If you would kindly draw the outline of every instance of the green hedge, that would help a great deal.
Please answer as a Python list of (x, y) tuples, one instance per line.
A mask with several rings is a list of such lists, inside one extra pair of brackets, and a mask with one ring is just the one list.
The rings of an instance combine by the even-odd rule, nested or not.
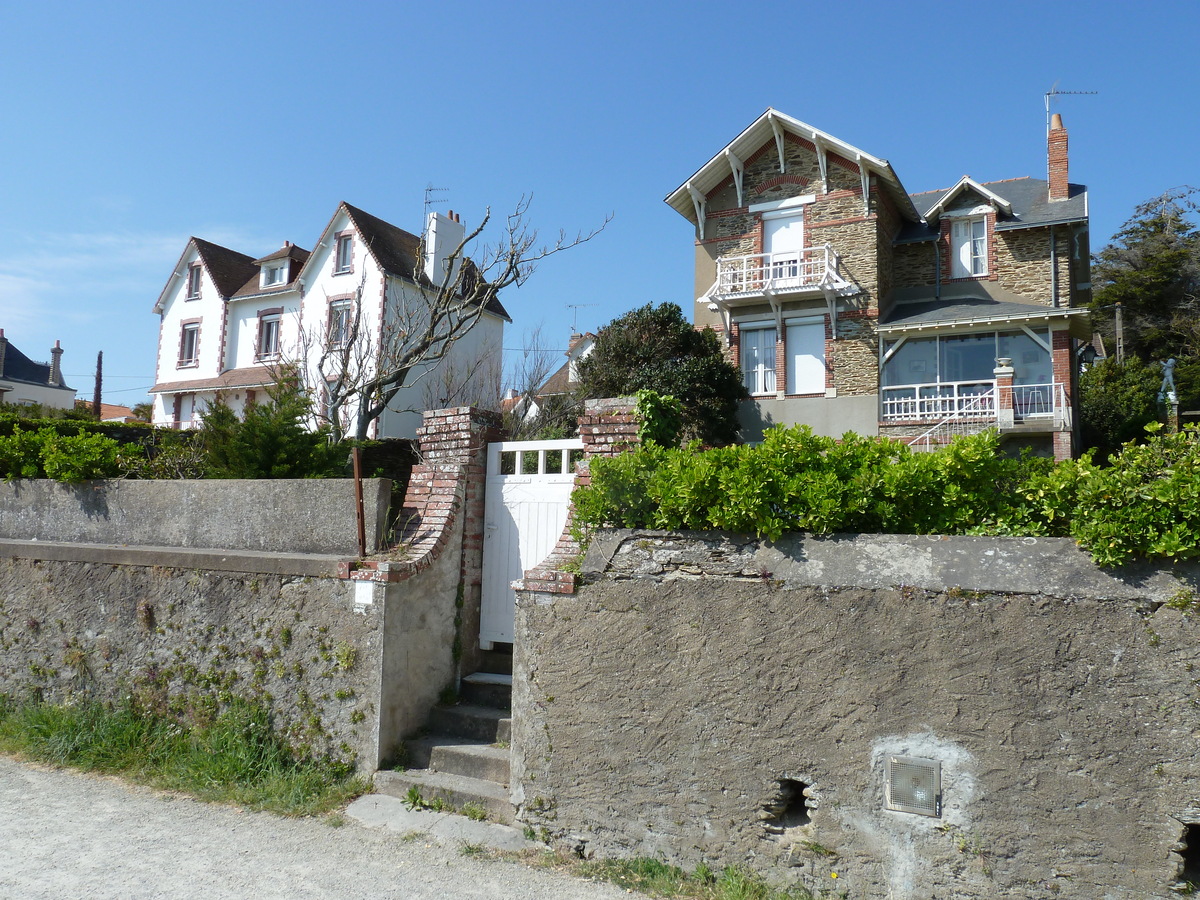
[(652, 443), (616, 458), (592, 460), (590, 485), (575, 492), (577, 537), (586, 541), (589, 530), (600, 526), (731, 530), (775, 540), (788, 532), (1037, 535), (1075, 537), (1101, 565), (1118, 565), (1138, 556), (1175, 560), (1200, 556), (1200, 443), (1194, 430), (1174, 435), (1153, 434), (1143, 445), (1128, 444), (1102, 469), (1089, 458), (1058, 463), (1031, 457), (1012, 459), (1000, 454), (994, 430), (958, 439), (940, 451), (919, 454), (898, 441), (847, 434), (840, 439), (817, 436), (806, 426), (769, 429), (761, 445), (698, 450), (693, 448), (665, 449)]

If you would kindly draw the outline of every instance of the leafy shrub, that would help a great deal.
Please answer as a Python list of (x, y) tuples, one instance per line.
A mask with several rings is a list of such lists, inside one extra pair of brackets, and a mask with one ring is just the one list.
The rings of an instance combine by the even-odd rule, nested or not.
[(730, 530), (776, 540), (789, 531), (827, 534), (836, 532), (1037, 535), (1075, 537), (1101, 565), (1119, 565), (1139, 556), (1176, 560), (1200, 556), (1200, 435), (1190, 429), (1175, 435), (1152, 434), (1146, 444), (1127, 444), (1106, 469), (1095, 465), (1090, 456), (1056, 464), (1044, 459), (1003, 457), (995, 431), (960, 438), (936, 453), (917, 453), (899, 442), (847, 434), (839, 440), (815, 435), (805, 426), (769, 429), (760, 447), (665, 449), (652, 443), (616, 458), (591, 460), (591, 484), (575, 491), (575, 535), (585, 542), (591, 529), (603, 526)]
[(0, 436), (0, 474), (6, 479), (47, 477), (61, 482), (72, 483), (95, 479), (108, 478), (119, 474), (118, 455), (119, 443), (102, 435), (85, 433), (63, 434), (48, 426), (31, 432), (15, 426), (10, 435)]

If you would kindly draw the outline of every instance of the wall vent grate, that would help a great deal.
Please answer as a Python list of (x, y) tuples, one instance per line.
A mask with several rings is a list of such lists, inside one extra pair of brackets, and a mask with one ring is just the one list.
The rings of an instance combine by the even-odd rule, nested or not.
[(912, 757), (891, 756), (887, 758), (886, 809), (940, 818), (942, 801), (941, 792), (941, 765), (939, 761)]

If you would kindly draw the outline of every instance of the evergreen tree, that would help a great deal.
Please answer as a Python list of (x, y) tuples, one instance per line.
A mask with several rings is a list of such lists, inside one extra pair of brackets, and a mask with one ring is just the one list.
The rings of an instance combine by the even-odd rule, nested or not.
[(643, 389), (675, 397), (683, 405), (684, 439), (697, 439), (712, 446), (737, 443), (740, 429), (737, 418), (739, 402), (747, 397), (741, 373), (723, 357), (719, 337), (710, 329), (696, 330), (684, 317), (679, 305), (664, 302), (656, 307), (649, 304), (618, 317), (598, 332), (594, 350), (579, 364), (580, 395), (581, 399), (630, 396)]

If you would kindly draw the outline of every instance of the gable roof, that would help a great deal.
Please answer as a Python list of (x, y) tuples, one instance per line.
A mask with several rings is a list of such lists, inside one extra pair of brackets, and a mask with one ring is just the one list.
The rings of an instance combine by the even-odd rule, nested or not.
[[(232, 295), (233, 298), (242, 299), (249, 297), (279, 293), (294, 288), (305, 263), (310, 256), (310, 252), (287, 241), (281, 249), (269, 255), (253, 261), (257, 268), (254, 275)], [(261, 282), (261, 268), (265, 263), (283, 259), (290, 259), (297, 263), (289, 267), (289, 279), (286, 283), (264, 286)]]
[(247, 255), (193, 236), (188, 241), (152, 310), (159, 314), (163, 310), (167, 294), (176, 280), (184, 276), (183, 265), (193, 248), (203, 266), (208, 272), (221, 297), (228, 298), (246, 283), (251, 275), (257, 275), (258, 269), (253, 259)]
[(970, 190), (977, 194), (1008, 216), (1012, 213), (1011, 203), (1001, 196), (993, 192), (983, 185), (964, 175), (955, 186), (950, 189), (928, 209), (924, 211), (924, 218), (931, 223), (937, 220), (942, 212), (947, 208), (950, 202), (960, 194)]
[(766, 143), (776, 139), (777, 129), (803, 138), (874, 173), (896, 202), (902, 216), (911, 221), (918, 221), (920, 217), (898, 177), (887, 160), (872, 155), (808, 124), (773, 109), (769, 108), (666, 198), (665, 202), (690, 221), (697, 219), (692, 197), (692, 189), (706, 195), (715, 189), (730, 175), (732, 162), (748, 159)]
[(939, 211), (939, 201), (964, 187), (973, 187), (1002, 199), (1010, 206), (1008, 212), (996, 219), (995, 230), (1000, 231), (1074, 223), (1087, 221), (1089, 213), (1086, 185), (1068, 184), (1068, 198), (1061, 200), (1050, 200), (1048, 182), (1043, 179), (1025, 177), (989, 182), (976, 183), (965, 176), (954, 188), (913, 194), (912, 202), (928, 223), (908, 224), (897, 239), (897, 243), (930, 240), (937, 236), (936, 217)]

